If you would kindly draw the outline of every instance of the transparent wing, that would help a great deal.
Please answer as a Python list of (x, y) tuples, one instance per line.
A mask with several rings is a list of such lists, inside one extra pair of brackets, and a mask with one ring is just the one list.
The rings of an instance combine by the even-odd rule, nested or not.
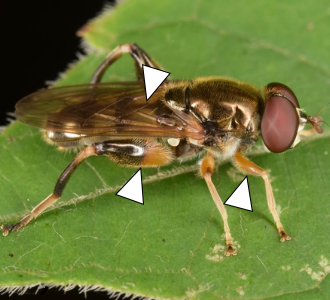
[(15, 114), (18, 120), (29, 125), (52, 131), (84, 134), (88, 136), (95, 135), (112, 135), (116, 137), (192, 137), (196, 139), (203, 139), (203, 129), (200, 123), (193, 117), (170, 107), (163, 101), (165, 87), (160, 87), (147, 102), (143, 83), (135, 82), (126, 82), (124, 83), (109, 83), (93, 85), (81, 85), (44, 89), (27, 96), (17, 103)]

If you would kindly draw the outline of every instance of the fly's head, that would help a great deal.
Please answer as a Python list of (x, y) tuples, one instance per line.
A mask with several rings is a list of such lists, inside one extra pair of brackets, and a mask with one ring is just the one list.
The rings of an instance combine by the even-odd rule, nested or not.
[(299, 103), (295, 95), (291, 89), (283, 84), (274, 82), (269, 84), (264, 88), (265, 102), (265, 106), (261, 122), (261, 133), (263, 141), (268, 150), (272, 152), (279, 153), (294, 147), (300, 140), (299, 134), (305, 126), (306, 124), (310, 124), (317, 133), (321, 134), (323, 131), (322, 127), (323, 119), (319, 116), (309, 116), (300, 108)]

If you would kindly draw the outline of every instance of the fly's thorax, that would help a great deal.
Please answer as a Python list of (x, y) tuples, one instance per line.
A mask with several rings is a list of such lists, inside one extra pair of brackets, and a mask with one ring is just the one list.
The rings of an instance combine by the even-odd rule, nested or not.
[(231, 153), (237, 149), (241, 143), (246, 146), (255, 142), (260, 132), (260, 122), (262, 113), (264, 106), (264, 101), (258, 89), (248, 84), (237, 81), (232, 79), (220, 77), (215, 77), (198, 79), (192, 81), (172, 83), (168, 88), (165, 94), (165, 100), (168, 105), (174, 109), (182, 111), (194, 117), (204, 128), (203, 139), (196, 140), (192, 138), (187, 139), (189, 143), (201, 147), (206, 147), (222, 153), (225, 152)]

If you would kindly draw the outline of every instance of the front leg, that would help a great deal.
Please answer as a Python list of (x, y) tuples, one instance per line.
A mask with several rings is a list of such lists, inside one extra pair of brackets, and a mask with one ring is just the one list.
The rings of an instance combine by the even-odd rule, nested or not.
[(238, 150), (234, 156), (234, 163), (237, 168), (243, 172), (256, 176), (262, 177), (264, 181), (265, 185), (268, 207), (272, 215), (277, 227), (280, 237), (280, 241), (283, 242), (292, 238), (286, 233), (282, 224), (280, 218), (276, 209), (276, 204), (274, 196), (270, 182), (266, 171), (255, 164), (244, 156), (243, 156)]
[(214, 159), (212, 155), (208, 153), (203, 160), (200, 167), (200, 172), (202, 176), (205, 180), (212, 197), (215, 203), (222, 218), (224, 225), (225, 236), (226, 242), (226, 250), (225, 255), (227, 256), (236, 255), (237, 253), (233, 247), (232, 237), (230, 231), (228, 223), (228, 218), (226, 210), (222, 201), (212, 181), (211, 177), (213, 173), (214, 167)]

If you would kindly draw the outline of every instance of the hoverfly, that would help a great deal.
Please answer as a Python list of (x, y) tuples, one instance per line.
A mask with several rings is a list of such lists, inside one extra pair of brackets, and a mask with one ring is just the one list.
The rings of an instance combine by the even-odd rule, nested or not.
[[(236, 255), (228, 223), (226, 210), (211, 179), (216, 160), (231, 159), (235, 167), (244, 173), (262, 177), (265, 183), (267, 203), (274, 220), (282, 243), (290, 239), (281, 222), (276, 207), (275, 199), (267, 172), (244, 156), (242, 152), (253, 145), (260, 135), (269, 151), (278, 153), (293, 147), (298, 141), (299, 133), (308, 122), (317, 133), (322, 133), (322, 118), (318, 116), (310, 116), (301, 110), (295, 94), (285, 85), (278, 83), (271, 83), (266, 86), (262, 93), (256, 88), (246, 83), (224, 77), (197, 78), (191, 81), (165, 81), (147, 102), (144, 88), (142, 64), (159, 69), (158, 65), (148, 54), (135, 44), (123, 44), (114, 49), (97, 69), (92, 77), (90, 84), (43, 89), (24, 98), (17, 103), (15, 115), (19, 121), (46, 130), (47, 139), (52, 143), (63, 148), (72, 148), (81, 147), (80, 151), (59, 177), (51, 194), (47, 197), (19, 222), (15, 224), (1, 226), (4, 235), (25, 226), (60, 198), (69, 179), (77, 167), (89, 156), (104, 155), (120, 165), (135, 167), (155, 167), (169, 164), (175, 160), (183, 160), (197, 156), (202, 157), (199, 170), (200, 175), (205, 181), (223, 220), (226, 244), (226, 256)], [(104, 73), (123, 53), (129, 53), (135, 62), (137, 82), (100, 83)]]

